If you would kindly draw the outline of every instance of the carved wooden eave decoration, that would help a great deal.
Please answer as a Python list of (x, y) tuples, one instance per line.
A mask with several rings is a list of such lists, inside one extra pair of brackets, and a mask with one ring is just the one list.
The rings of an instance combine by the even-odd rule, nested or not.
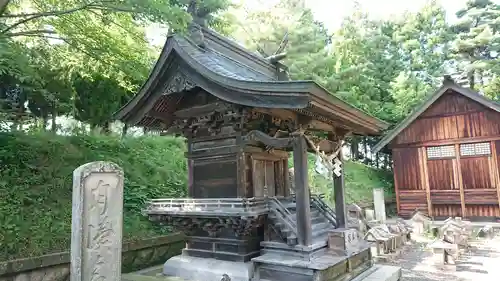
[(231, 103), (256, 108), (278, 108), (296, 111), (317, 120), (350, 130), (357, 134), (377, 134), (388, 127), (386, 123), (377, 119), (337, 98), (313, 81), (278, 81), (278, 75), (272, 76), (273, 70), (277, 73), (278, 69), (263, 58), (256, 59), (245, 50), (212, 31), (202, 28), (205, 35), (206, 46), (202, 49), (188, 38), (177, 35), (169, 36), (158, 61), (148, 79), (139, 92), (131, 101), (115, 114), (115, 118), (131, 125), (135, 125), (145, 118), (159, 100), (166, 99), (168, 110), (162, 114), (161, 120), (167, 128), (170, 124), (173, 112), (183, 95), (197, 89), (202, 89), (221, 100)]
[(472, 90), (458, 85), (448, 78), (445, 78), (441, 87), (435, 92), (408, 116), (382, 138), (375, 146), (372, 150), (374, 154), (378, 152), (388, 145), (391, 141), (414, 121), (442, 96), (446, 93), (452, 92), (460, 94), (489, 108), (497, 112), (500, 112), (500, 104), (487, 98)]

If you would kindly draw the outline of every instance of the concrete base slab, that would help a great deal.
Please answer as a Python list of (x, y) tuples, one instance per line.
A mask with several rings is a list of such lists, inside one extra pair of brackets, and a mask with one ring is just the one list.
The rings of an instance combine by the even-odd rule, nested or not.
[(370, 269), (350, 281), (399, 281), (402, 275), (400, 267), (391, 266), (385, 265), (373, 265)]
[(190, 280), (186, 280), (176, 277), (165, 277), (167, 276), (160, 277), (156, 277), (144, 275), (129, 273), (131, 274), (126, 274), (122, 275), (121, 281), (188, 281)]
[(235, 262), (225, 261), (207, 258), (200, 258), (180, 255), (170, 258), (163, 266), (163, 275), (168, 276), (174, 276), (185, 280), (196, 281), (221, 280), (225, 274), (229, 277), (231, 281), (249, 281), (253, 276), (253, 262)]

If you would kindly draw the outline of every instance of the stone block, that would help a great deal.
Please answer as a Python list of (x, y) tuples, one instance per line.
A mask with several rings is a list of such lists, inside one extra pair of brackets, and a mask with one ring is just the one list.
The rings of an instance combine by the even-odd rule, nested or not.
[(481, 238), (492, 239), (496, 236), (495, 235), (494, 229), (491, 225), (487, 225), (480, 229), (477, 235), (477, 237)]
[(73, 180), (72, 219), (71, 244), (71, 281), (89, 281), (93, 280), (108, 281), (119, 281), (121, 277), (123, 210), (123, 190), (124, 178), (122, 169), (114, 163), (104, 162), (92, 162), (79, 167), (74, 171)]
[(168, 277), (177, 277), (186, 280), (206, 281), (213, 280), (221, 280), (224, 274), (225, 274), (229, 277), (231, 281), (248, 281), (252, 278), (254, 270), (253, 262), (233, 262), (213, 259), (211, 258), (200, 258), (183, 255), (179, 255), (169, 259), (163, 266), (163, 274)]
[(433, 250), (433, 260), (435, 265), (439, 267), (447, 266), (446, 269), (453, 269), (453, 266), (455, 266), (459, 255), (459, 250), (458, 245), (442, 241), (436, 241), (428, 246)]
[(365, 217), (367, 221), (371, 221), (375, 220), (375, 211), (371, 209), (365, 209)]
[(354, 252), (359, 251), (360, 247), (366, 247), (366, 244), (361, 238), (358, 231), (355, 229), (333, 229), (328, 234), (328, 245), (329, 249), (342, 254), (347, 255)]

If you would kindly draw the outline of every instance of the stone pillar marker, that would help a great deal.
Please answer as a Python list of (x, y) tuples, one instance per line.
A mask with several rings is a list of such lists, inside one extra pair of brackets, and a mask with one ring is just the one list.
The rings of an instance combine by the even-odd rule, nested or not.
[(373, 191), (374, 204), (375, 212), (375, 218), (381, 223), (385, 223), (386, 221), (385, 201), (384, 194), (384, 189), (382, 188), (374, 188)]
[(71, 250), (70, 281), (121, 281), (122, 240), (123, 202), (123, 191), (124, 179), (123, 170), (116, 164), (109, 162), (92, 162), (83, 165), (74, 170), (73, 177), (72, 219)]

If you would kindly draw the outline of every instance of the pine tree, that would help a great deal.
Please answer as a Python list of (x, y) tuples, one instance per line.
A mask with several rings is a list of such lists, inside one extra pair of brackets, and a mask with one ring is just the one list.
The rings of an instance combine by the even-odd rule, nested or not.
[(465, 8), (456, 13), (460, 21), (453, 26), (453, 30), (458, 36), (454, 43), (455, 64), (458, 69), (468, 81), (470, 87), (477, 90), (481, 89), (495, 74), (498, 68), (500, 45), (500, 4), (496, 4), (489, 0), (475, 0), (467, 2)]

